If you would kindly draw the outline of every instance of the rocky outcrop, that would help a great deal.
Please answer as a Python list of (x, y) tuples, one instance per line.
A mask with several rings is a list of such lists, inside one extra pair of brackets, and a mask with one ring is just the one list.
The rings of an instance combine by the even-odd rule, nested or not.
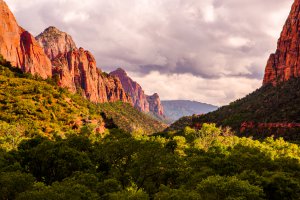
[(149, 112), (149, 102), (148, 102), (145, 94), (141, 86), (136, 82), (131, 79), (123, 69), (119, 68), (118, 69), (110, 73), (110, 75), (118, 77), (120, 80), (126, 93), (131, 97), (133, 105), (139, 110), (143, 112)]
[(155, 94), (151, 96), (147, 96), (144, 92), (141, 86), (136, 82), (132, 80), (122, 68), (118, 68), (118, 69), (110, 73), (110, 74), (119, 78), (125, 90), (125, 91), (131, 98), (134, 106), (139, 110), (146, 113), (151, 112), (156, 115), (159, 116), (164, 116), (164, 111), (159, 96), (155, 92)]
[(38, 75), (43, 78), (47, 78), (52, 76), (51, 63), (49, 59), (45, 54), (43, 50), (33, 36), (18, 25), (16, 20), (14, 16), (11, 12), (6, 4), (3, 0), (0, 0), (0, 53), (6, 60), (10, 61), (12, 65), (17, 67), (21, 69), (25, 72)]
[(262, 129), (285, 129), (300, 128), (300, 123), (284, 123), (280, 122), (278, 123), (263, 123), (247, 122), (243, 122), (241, 125), (240, 132), (243, 133), (248, 130), (257, 129), (261, 130)]
[(77, 49), (76, 45), (71, 36), (66, 33), (59, 30), (55, 27), (51, 26), (49, 28), (45, 29), (45, 31), (36, 37), (36, 39), (44, 50), (47, 56), (52, 60), (58, 56), (58, 55), (68, 53), (68, 52), (73, 50), (77, 50)]
[(90, 52), (85, 50), (82, 48), (77, 48), (71, 36), (61, 31), (54, 27), (49, 27), (42, 33), (36, 37), (37, 39), (44, 48), (44, 50), (51, 60), (53, 67), (53, 75), (58, 77), (58, 83), (61, 87), (68, 88), (68, 90), (74, 93), (79, 92), (88, 99), (93, 102), (98, 103), (122, 101), (131, 103), (131, 99), (125, 92), (119, 79), (113, 76), (108, 75), (104, 73), (98, 68), (94, 57)]
[(162, 105), (158, 94), (156, 93), (151, 96), (147, 96), (147, 100), (149, 103), (149, 110), (154, 113), (160, 116), (163, 116), (164, 114), (164, 110)]
[(280, 82), (286, 81), (294, 77), (300, 77), (300, 0), (295, 0), (288, 18), (285, 24), (277, 45), (277, 49), (275, 53), (271, 54), (266, 66), (263, 84), (271, 84), (275, 85)]

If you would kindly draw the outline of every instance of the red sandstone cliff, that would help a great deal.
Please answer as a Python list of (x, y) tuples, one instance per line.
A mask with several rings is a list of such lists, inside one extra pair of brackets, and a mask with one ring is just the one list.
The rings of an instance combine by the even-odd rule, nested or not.
[(146, 112), (146, 113), (151, 112), (159, 116), (163, 116), (164, 114), (163, 107), (160, 101), (158, 94), (154, 94), (153, 96), (146, 96), (141, 86), (136, 82), (131, 79), (123, 69), (119, 68), (109, 74), (118, 77), (121, 81), (124, 88), (127, 94), (129, 94), (132, 100), (135, 107), (141, 111)]
[(10, 61), (12, 65), (22, 69), (22, 71), (27, 72), (32, 74), (36, 74), (44, 78), (52, 77), (51, 62), (45, 54), (43, 50), (33, 36), (18, 25), (15, 18), (4, 1), (0, 0), (0, 53), (6, 60)]
[(119, 68), (118, 69), (110, 73), (110, 74), (119, 78), (122, 84), (125, 91), (131, 98), (135, 107), (139, 110), (143, 112), (149, 112), (149, 102), (148, 102), (145, 94), (141, 86), (136, 82), (131, 79), (123, 69)]
[(264, 79), (263, 84), (265, 85), (270, 83), (275, 85), (280, 82), (286, 81), (293, 77), (300, 77), (300, 0), (295, 0), (288, 18), (285, 24), (277, 45), (277, 49), (275, 53), (271, 54), (266, 66)]
[(95, 60), (92, 54), (82, 48), (77, 48), (71, 36), (66, 33), (60, 31), (54, 27), (50, 27), (38, 36), (36, 38), (43, 47), (45, 52), (51, 60), (53, 67), (53, 75), (59, 75), (59, 85), (68, 89), (74, 93), (80, 90), (84, 96), (91, 101), (97, 103), (122, 101), (131, 103), (131, 99), (125, 92), (119, 79), (115, 77), (105, 74), (98, 68)]

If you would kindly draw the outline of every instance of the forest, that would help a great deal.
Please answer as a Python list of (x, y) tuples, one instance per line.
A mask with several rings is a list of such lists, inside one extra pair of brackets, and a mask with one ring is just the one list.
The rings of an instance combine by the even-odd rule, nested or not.
[(88, 132), (78, 135), (70, 135), (64, 139), (58, 137), (53, 140), (44, 137), (40, 137), (24, 140), (17, 147), (8, 151), (2, 148), (0, 159), (0, 192), (2, 200), (13, 199), (23, 200), (34, 199), (125, 199), (221, 199), (273, 199), (300, 199), (300, 149), (298, 145), (286, 142), (282, 139), (268, 138), (262, 141), (258, 141), (247, 138), (241, 138), (234, 136), (229, 128), (221, 129), (212, 124), (204, 124), (202, 128), (198, 130), (187, 127), (183, 131), (159, 133), (152, 136), (134, 136), (118, 129), (111, 129), (109, 134), (101, 139), (95, 139), (92, 132)]

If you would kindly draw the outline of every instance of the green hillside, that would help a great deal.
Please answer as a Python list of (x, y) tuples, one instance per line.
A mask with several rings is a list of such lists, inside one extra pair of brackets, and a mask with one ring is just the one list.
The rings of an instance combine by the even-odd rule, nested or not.
[[(261, 88), (241, 99), (234, 102), (227, 106), (221, 107), (217, 111), (204, 115), (182, 118), (170, 126), (170, 130), (183, 129), (187, 126), (193, 126), (200, 123), (209, 122), (217, 123), (219, 125), (228, 126), (239, 132), (242, 122), (267, 123), (300, 123), (300, 79), (293, 79), (291, 80), (280, 84), (275, 87), (268, 85)], [(270, 128), (261, 130), (254, 129), (252, 135), (251, 131), (245, 134), (256, 136), (254, 137), (264, 137), (273, 135), (278, 136), (282, 136), (287, 139), (300, 140), (299, 128), (283, 129)]]
[(114, 124), (116, 124), (118, 128), (122, 129), (135, 134), (150, 134), (162, 131), (168, 126), (155, 119), (153, 119), (153, 117), (138, 111), (138, 110), (134, 108), (129, 104), (125, 104), (121, 102), (116, 102), (118, 103), (108, 103), (100, 104), (99, 103), (98, 108), (101, 112), (101, 113), (105, 113), (105, 116), (109, 118), (113, 119)]
[[(0, 57), (0, 135), (6, 135), (7, 140), (14, 138), (16, 144), (23, 138), (39, 135), (45, 136), (51, 138), (58, 135), (63, 137), (67, 134), (78, 133), (83, 132), (82, 127), (87, 127), (92, 130), (97, 129), (102, 129), (106, 126), (118, 127), (126, 131), (149, 134), (163, 130), (165, 128), (162, 124), (143, 114), (138, 111), (131, 106), (120, 102), (116, 103), (109, 103), (101, 105), (94, 104), (86, 100), (78, 94), (74, 95), (62, 88), (57, 87), (53, 80), (42, 80), (38, 77), (34, 77), (29, 74), (24, 74), (18, 69), (12, 67)], [(6, 144), (6, 141), (1, 142)]]

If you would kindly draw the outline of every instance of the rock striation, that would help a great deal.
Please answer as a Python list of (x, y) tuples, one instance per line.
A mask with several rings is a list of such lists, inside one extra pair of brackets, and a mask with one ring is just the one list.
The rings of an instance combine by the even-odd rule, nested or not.
[(265, 71), (264, 79), (263, 81), (263, 85), (271, 84), (275, 85), (278, 83), (286, 81), (294, 77), (300, 77), (300, 0), (295, 0), (290, 13), (286, 21), (277, 44), (277, 49), (275, 53), (270, 55)]
[(126, 93), (131, 97), (133, 105), (139, 110), (146, 113), (151, 112), (156, 115), (159, 116), (164, 116), (164, 111), (159, 97), (157, 93), (151, 96), (147, 96), (140, 85), (136, 82), (132, 80), (122, 68), (118, 68), (118, 69), (110, 73), (110, 74), (119, 78), (124, 88)]
[(94, 56), (89, 51), (77, 47), (71, 36), (66, 33), (61, 31), (54, 27), (50, 27), (36, 37), (42, 47), (47, 55), (51, 60), (53, 68), (53, 76), (58, 76), (58, 83), (61, 87), (68, 88), (68, 90), (74, 93), (79, 92), (88, 99), (93, 102), (98, 103), (122, 101), (131, 103), (131, 100), (124, 90), (120, 81), (117, 77), (111, 76), (104, 73), (98, 68)]
[(13, 65), (21, 69), (25, 72), (40, 76), (43, 78), (47, 78), (52, 76), (52, 70), (51, 63), (49, 59), (45, 54), (43, 50), (33, 36), (28, 32), (18, 25), (17, 21), (5, 2), (1, 0), (0, 1), (0, 54)]

